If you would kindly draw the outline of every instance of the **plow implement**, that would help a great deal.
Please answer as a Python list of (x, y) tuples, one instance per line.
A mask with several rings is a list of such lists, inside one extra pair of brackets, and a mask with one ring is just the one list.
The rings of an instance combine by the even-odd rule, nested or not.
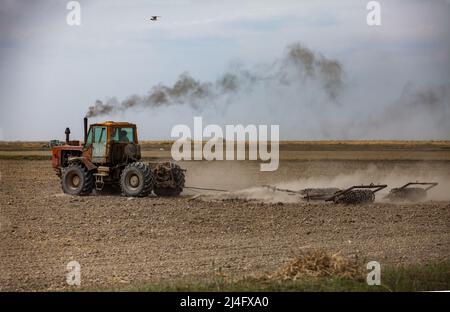
[[(332, 202), (336, 204), (343, 204), (350, 205), (367, 204), (375, 202), (376, 193), (386, 188), (387, 184), (371, 184), (362, 185), (354, 185), (345, 189), (333, 187), (317, 188), (307, 188), (299, 190), (294, 190), (285, 188), (281, 188), (273, 185), (262, 185), (262, 187), (272, 192), (280, 192), (295, 196), (300, 200), (313, 201)], [(410, 182), (400, 187), (391, 189), (389, 193), (383, 198), (392, 201), (406, 201), (417, 202), (425, 199), (427, 195), (427, 191), (437, 186), (438, 182)], [(185, 186), (184, 189), (191, 189), (195, 191), (232, 192), (231, 190), (202, 187)], [(416, 187), (418, 185), (423, 187)]]
[(267, 188), (273, 191), (284, 192), (289, 194), (290, 195), (295, 195), (300, 196), (304, 199), (308, 200), (324, 200), (341, 190), (338, 188), (310, 188), (299, 190), (297, 191), (288, 189), (280, 188), (274, 186), (268, 185), (263, 185), (263, 187)]
[(374, 202), (375, 198), (375, 193), (387, 187), (385, 184), (371, 184), (367, 185), (355, 185), (343, 190), (338, 188), (331, 187), (327, 188), (310, 188), (299, 190), (298, 191), (280, 188), (268, 185), (263, 186), (270, 189), (273, 191), (285, 192), (291, 195), (301, 196), (303, 200), (311, 201), (331, 201), (338, 204), (361, 204)]
[(370, 185), (353, 186), (344, 190), (339, 191), (334, 194), (324, 201), (333, 201), (334, 203), (351, 204), (356, 204), (373, 203), (375, 200), (375, 193), (387, 187), (387, 184), (379, 185), (370, 184)]
[[(408, 201), (415, 202), (423, 200), (427, 197), (427, 191), (437, 186), (439, 184), (436, 182), (410, 182), (400, 187), (391, 189), (389, 193), (385, 198), (391, 201)], [(423, 187), (413, 187), (418, 185)]]

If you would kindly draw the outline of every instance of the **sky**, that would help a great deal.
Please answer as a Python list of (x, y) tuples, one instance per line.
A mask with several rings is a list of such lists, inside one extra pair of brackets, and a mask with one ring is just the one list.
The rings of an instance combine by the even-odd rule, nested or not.
[[(72, 129), (72, 137), (82, 139), (82, 119), (97, 101), (115, 106), (109, 113), (91, 118), (90, 122), (111, 120), (132, 122), (138, 125), (140, 139), (170, 139), (171, 128), (178, 124), (193, 125), (193, 116), (202, 116), (204, 124), (280, 125), (280, 139), (314, 140), (326, 139), (450, 139), (450, 4), (449, 0), (397, 0), (381, 1), (381, 26), (367, 26), (367, 1), (355, 0), (331, 1), (248, 1), (128, 0), (81, 0), (81, 26), (69, 26), (66, 21), (68, 1), (56, 0), (0, 0), (0, 140), (39, 140), (62, 139), (67, 125)], [(239, 85), (231, 91), (220, 89), (218, 81), (231, 75)], [(180, 95), (176, 86), (183, 76), (195, 87)], [(157, 91), (169, 99), (156, 105), (151, 96)], [(207, 89), (207, 96), (197, 96), (199, 84)], [(124, 109), (124, 103), (133, 96), (136, 100), (130, 108)], [(151, 15), (160, 15), (158, 22), (150, 21)]]

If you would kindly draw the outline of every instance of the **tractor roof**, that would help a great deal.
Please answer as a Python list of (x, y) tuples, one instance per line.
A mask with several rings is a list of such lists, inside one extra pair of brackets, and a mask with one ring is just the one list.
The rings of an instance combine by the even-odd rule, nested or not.
[(116, 127), (135, 127), (136, 125), (131, 123), (125, 122), (121, 122), (108, 121), (99, 123), (91, 124), (91, 126), (99, 126)]

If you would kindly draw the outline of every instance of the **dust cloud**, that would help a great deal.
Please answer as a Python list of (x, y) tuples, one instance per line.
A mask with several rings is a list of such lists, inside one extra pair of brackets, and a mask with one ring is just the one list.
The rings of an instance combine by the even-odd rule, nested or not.
[[(450, 189), (450, 181), (445, 174), (440, 175), (436, 174), (435, 170), (431, 170), (427, 173), (426, 167), (417, 168), (411, 167), (409, 171), (406, 171), (402, 168), (394, 167), (390, 170), (381, 170), (376, 164), (370, 164), (366, 168), (353, 171), (352, 173), (339, 174), (331, 176), (314, 176), (277, 182), (270, 185), (281, 189), (286, 189), (294, 191), (299, 191), (309, 188), (325, 188), (334, 187), (342, 189), (348, 188), (354, 185), (381, 184), (387, 184), (386, 188), (376, 193), (376, 202), (386, 202), (384, 198), (392, 188), (400, 187), (409, 182), (439, 182), (438, 186), (428, 191), (426, 201), (446, 201), (450, 200), (450, 195), (447, 190)], [(210, 192), (202, 193), (200, 198), (204, 200), (231, 200), (235, 199), (271, 203), (292, 203), (304, 201), (302, 194), (296, 194), (278, 191), (272, 188), (262, 185), (256, 185), (237, 190), (235, 189), (228, 192)], [(214, 185), (210, 183), (207, 185)]]

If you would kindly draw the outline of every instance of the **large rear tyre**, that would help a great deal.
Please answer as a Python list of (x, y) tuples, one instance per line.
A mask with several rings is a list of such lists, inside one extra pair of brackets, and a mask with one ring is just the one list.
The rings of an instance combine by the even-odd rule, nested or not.
[(61, 183), (63, 191), (68, 194), (73, 195), (88, 195), (93, 191), (94, 181), (92, 173), (87, 170), (82, 164), (72, 164), (62, 170)]
[(141, 162), (135, 162), (126, 166), (121, 175), (120, 183), (122, 194), (123, 196), (134, 197), (143, 197), (148, 196), (151, 192), (153, 187), (154, 181), (154, 177), (152, 172), (147, 165)]

